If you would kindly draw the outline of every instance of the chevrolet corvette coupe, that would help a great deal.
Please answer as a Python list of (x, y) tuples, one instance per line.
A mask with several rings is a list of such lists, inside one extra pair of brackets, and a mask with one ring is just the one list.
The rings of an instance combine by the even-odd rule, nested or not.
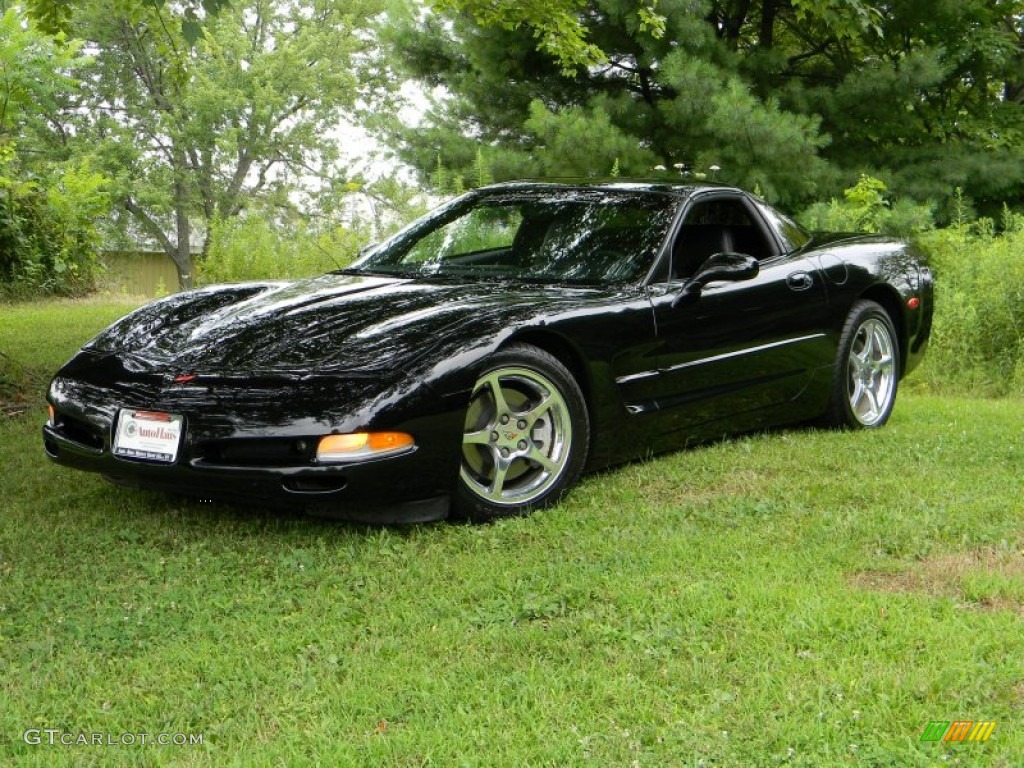
[(561, 184), (522, 182), (483, 187), (448, 203), (363, 254), (351, 267), (311, 279), (209, 287), (175, 294), (144, 306), (101, 332), (60, 369), (49, 388), (50, 417), (43, 430), (44, 451), (57, 463), (102, 474), (117, 484), (268, 505), (294, 505), (316, 514), (366, 521), (424, 521), (454, 515), (480, 520), (526, 512), (558, 501), (585, 472), (733, 432), (804, 422), (851, 428), (880, 428), (892, 412), (899, 381), (923, 359), (934, 309), (932, 274), (906, 243), (878, 236), (810, 234), (752, 194), (712, 184), (624, 183)]

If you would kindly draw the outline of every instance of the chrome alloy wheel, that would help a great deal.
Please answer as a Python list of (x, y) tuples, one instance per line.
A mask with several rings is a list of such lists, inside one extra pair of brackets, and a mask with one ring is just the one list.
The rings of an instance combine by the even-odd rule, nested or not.
[(868, 318), (857, 329), (850, 351), (848, 365), (848, 397), (853, 416), (864, 426), (873, 426), (885, 419), (895, 394), (896, 384), (895, 359), (892, 334), (887, 325), (877, 318)]
[(528, 505), (541, 498), (557, 482), (568, 462), (572, 443), (572, 428), (569, 410), (561, 393), (549, 379), (536, 371), (520, 367), (502, 367), (487, 373), (475, 384), (464, 427), (461, 478), (472, 493), (492, 504), (514, 506)]

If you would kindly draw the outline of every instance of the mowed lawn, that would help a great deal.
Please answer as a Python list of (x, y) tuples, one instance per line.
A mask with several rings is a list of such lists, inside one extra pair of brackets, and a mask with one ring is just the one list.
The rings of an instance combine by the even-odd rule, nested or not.
[[(100, 478), (52, 466), (42, 452), (39, 432), (45, 413), (40, 389), (36, 407), (0, 419), (0, 765), (356, 766), (360, 765), (831, 766), (1019, 766), (1024, 752), (1024, 403), (902, 394), (889, 427), (871, 432), (780, 431), (737, 438), (589, 477), (562, 505), (531, 517), (482, 526), (439, 524), (407, 528), (371, 528), (117, 489)], [(93, 301), (0, 307), (0, 349), (22, 363), (21, 380), (34, 388), (96, 330), (127, 308)], [(921, 742), (922, 731), (935, 720), (996, 721), (985, 743)], [(48, 745), (45, 728), (73, 735), (135, 736), (133, 745)], [(201, 746), (139, 744), (139, 734), (202, 734)], [(42, 744), (25, 743), (28, 729), (40, 730)]]

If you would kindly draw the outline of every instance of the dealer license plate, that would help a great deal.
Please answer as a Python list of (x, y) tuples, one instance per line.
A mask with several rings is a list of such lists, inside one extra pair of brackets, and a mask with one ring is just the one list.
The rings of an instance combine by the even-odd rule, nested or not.
[(119, 414), (113, 445), (114, 455), (130, 458), (170, 463), (176, 460), (181, 439), (183, 420), (181, 415), (159, 412), (122, 409)]

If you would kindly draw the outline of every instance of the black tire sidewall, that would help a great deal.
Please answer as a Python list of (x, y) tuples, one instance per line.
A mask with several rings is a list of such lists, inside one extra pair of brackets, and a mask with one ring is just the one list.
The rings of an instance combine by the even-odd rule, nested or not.
[(467, 519), (477, 523), (504, 517), (518, 516), (557, 503), (577, 481), (582, 473), (588, 455), (590, 439), (590, 423), (588, 409), (580, 387), (571, 372), (553, 355), (533, 345), (518, 343), (502, 348), (493, 354), (477, 374), (477, 381), (495, 370), (511, 367), (525, 368), (547, 378), (558, 390), (565, 402), (572, 429), (568, 460), (557, 480), (542, 496), (527, 505), (517, 506), (496, 505), (481, 498), (466, 486), (461, 477), (457, 477), (452, 500), (451, 516), (457, 519)]

